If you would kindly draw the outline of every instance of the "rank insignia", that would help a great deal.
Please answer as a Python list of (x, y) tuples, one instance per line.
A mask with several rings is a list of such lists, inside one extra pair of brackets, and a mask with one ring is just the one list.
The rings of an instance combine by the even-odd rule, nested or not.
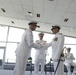
[(54, 38), (54, 41), (57, 41), (58, 39), (58, 37)]

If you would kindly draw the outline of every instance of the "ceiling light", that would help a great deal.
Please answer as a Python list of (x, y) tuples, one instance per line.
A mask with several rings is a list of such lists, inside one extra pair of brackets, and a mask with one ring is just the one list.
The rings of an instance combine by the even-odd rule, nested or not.
[(14, 21), (11, 21), (12, 24), (14, 24)]
[(4, 12), (6, 12), (4, 8), (2, 8), (0, 9)]
[(40, 17), (40, 14), (37, 14), (37, 17)]
[(70, 19), (66, 18), (65, 17), (64, 22), (66, 22)]
[(33, 13), (31, 12), (27, 12), (26, 15), (34, 16), (33, 15)]
[(51, 1), (55, 1), (53, 0), (48, 0)]

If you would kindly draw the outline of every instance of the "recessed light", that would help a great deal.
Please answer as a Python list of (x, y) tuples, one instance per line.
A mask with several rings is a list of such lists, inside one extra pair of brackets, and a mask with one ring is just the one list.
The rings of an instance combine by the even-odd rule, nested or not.
[(2, 8), (0, 9), (4, 12), (6, 12), (4, 8)]
[(40, 14), (37, 14), (37, 17), (40, 17)]
[(51, 1), (55, 1), (53, 0), (48, 0)]
[(14, 24), (14, 21), (11, 21), (12, 24)]
[(64, 22), (66, 22), (70, 19), (66, 18), (65, 17)]
[(33, 16), (33, 13), (29, 11), (25, 14), (32, 16)]
[(28, 11), (29, 15), (30, 14), (33, 13)]

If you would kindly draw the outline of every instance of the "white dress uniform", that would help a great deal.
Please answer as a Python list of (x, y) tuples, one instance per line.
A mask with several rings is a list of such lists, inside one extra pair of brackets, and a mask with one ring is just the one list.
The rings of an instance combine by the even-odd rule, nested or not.
[[(52, 41), (52, 58), (54, 65), (54, 69), (55, 71), (58, 63), (58, 61), (60, 56), (62, 52), (64, 44), (64, 35), (61, 33), (57, 33)], [(57, 70), (55, 75), (64, 75), (64, 66), (63, 61), (60, 61), (60, 63)]]
[(17, 54), (16, 57), (16, 62), (13, 75), (23, 75), (25, 71), (26, 65), (28, 58), (29, 55), (32, 47), (35, 48), (40, 48), (41, 46), (41, 45), (33, 43), (33, 35), (31, 30), (29, 29), (25, 31), (22, 37), (22, 39), (16, 50)]
[[(72, 53), (67, 53), (69, 54), (65, 54), (65, 60), (64, 64), (67, 66), (68, 74), (69, 75), (75, 75), (76, 71), (76, 63), (73, 62), (74, 59), (75, 61), (75, 59)], [(71, 66), (75, 67), (74, 68), (73, 73), (71, 73)]]
[[(46, 56), (45, 55), (45, 50), (47, 50), (47, 48), (41, 48), (36, 50), (35, 59), (35, 74), (38, 74), (39, 70), (39, 66), (41, 63), (41, 75), (44, 74), (44, 70), (45, 60)], [(36, 43), (41, 44), (46, 44), (47, 42), (43, 40), (37, 40)]]
[[(54, 63), (54, 69), (55, 71), (58, 63), (58, 61), (60, 56), (62, 52), (64, 44), (64, 35), (61, 33), (57, 33), (54, 38), (52, 42), (52, 59)], [(60, 61), (60, 63), (57, 70), (55, 75), (64, 75), (64, 66), (63, 61)]]
[[(51, 43), (46, 44), (45, 47), (47, 47), (47, 48), (51, 46), (52, 46), (52, 58), (54, 65), (54, 69), (55, 71), (58, 63), (58, 61), (59, 59), (63, 49), (64, 45), (64, 35), (61, 33), (57, 33), (53, 39)], [(61, 60), (55, 75), (64, 75), (64, 64), (62, 60)]]

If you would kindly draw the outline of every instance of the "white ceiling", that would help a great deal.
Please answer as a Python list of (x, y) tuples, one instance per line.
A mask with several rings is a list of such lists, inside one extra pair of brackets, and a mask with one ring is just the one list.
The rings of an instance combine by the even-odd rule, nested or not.
[[(76, 37), (76, 0), (0, 0), (0, 23), (2, 25), (6, 25), (18, 27), (23, 28), (28, 28), (28, 23), (30, 20), (37, 21), (40, 26), (41, 26), (40, 29), (36, 29), (40, 31), (51, 32), (51, 30), (50, 30), (52, 25), (57, 25), (61, 26), (61, 32), (65, 35), (69, 36)], [(33, 15), (31, 16), (26, 13), (28, 12), (32, 12)], [(70, 19), (66, 22), (64, 22), (65, 17), (66, 18)], [(4, 13), (1, 9), (2, 8), (3, 8), (7, 11), (5, 12)], [(37, 17), (37, 14), (40, 14), (40, 17)], [(14, 24), (11, 23), (11, 21), (14, 21)]]

